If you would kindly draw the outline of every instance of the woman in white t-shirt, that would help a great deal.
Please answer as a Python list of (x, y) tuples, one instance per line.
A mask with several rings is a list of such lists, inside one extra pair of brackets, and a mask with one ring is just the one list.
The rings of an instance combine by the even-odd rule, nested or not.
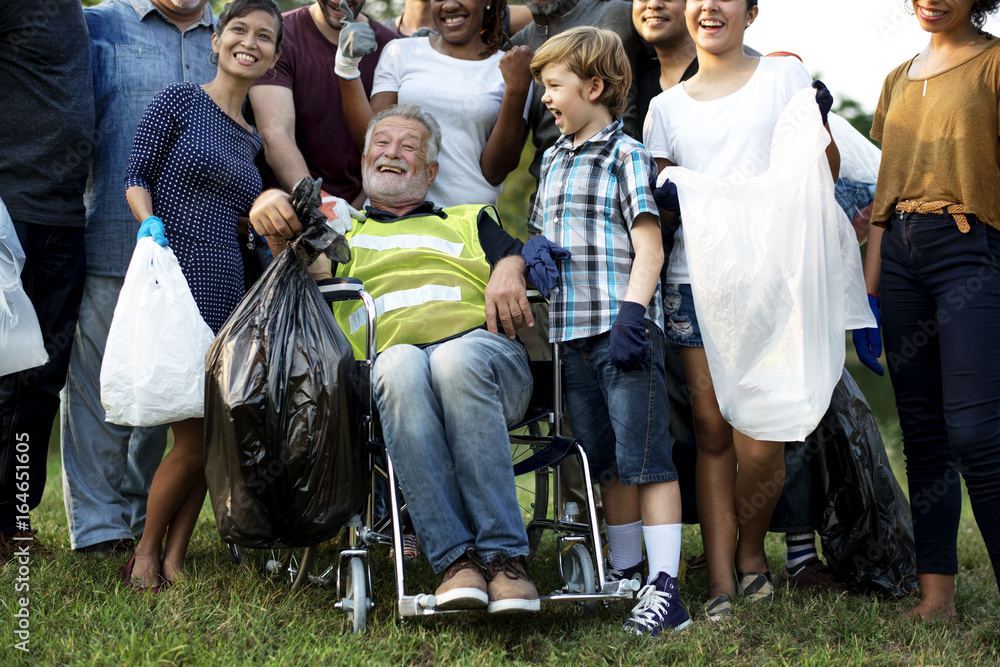
[[(676, 165), (717, 178), (739, 173), (752, 178), (768, 169), (772, 136), (779, 116), (794, 94), (813, 83), (804, 66), (792, 57), (760, 58), (744, 53), (743, 34), (759, 13), (756, 0), (687, 0), (685, 18), (696, 45), (699, 69), (694, 77), (652, 99), (644, 130), (644, 142), (661, 169)], [(732, 428), (720, 412), (694, 309), (682, 226), (677, 229), (667, 267), (664, 293), (669, 337), (681, 347), (681, 357), (691, 396), (697, 445), (697, 498), (709, 579), (709, 599), (704, 608), (710, 620), (719, 621), (731, 612), (732, 597), (738, 592), (751, 601), (768, 601), (773, 598), (774, 586), (764, 550), (764, 536), (784, 483), (783, 443), (758, 441)], [(828, 154), (835, 175), (840, 161), (832, 142)], [(739, 582), (733, 581), (734, 564)]]
[(529, 66), (532, 52), (526, 47), (514, 47), (506, 52), (499, 51), (503, 41), (502, 18), (507, 0), (433, 0), (431, 9), (437, 35), (391, 41), (383, 50), (375, 74), (370, 105), (358, 80), (340, 80), (345, 115), (361, 150), (366, 125), (372, 115), (396, 103), (416, 104), (435, 117), (442, 129), (442, 145), (438, 158), (439, 172), (426, 197), (440, 208), (464, 204), (496, 204), (505, 177), (517, 167), (526, 132), (526, 107), (531, 85)]

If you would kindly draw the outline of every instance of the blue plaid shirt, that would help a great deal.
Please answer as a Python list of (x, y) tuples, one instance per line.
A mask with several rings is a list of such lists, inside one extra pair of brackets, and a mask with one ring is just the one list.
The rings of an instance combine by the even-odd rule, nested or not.
[[(622, 132), (620, 118), (574, 149), (571, 136), (563, 136), (544, 153), (538, 190), (530, 220), (551, 241), (572, 252), (571, 260), (562, 262), (559, 288), (550, 298), (550, 341), (559, 342), (595, 336), (610, 330), (626, 294), (634, 257), (629, 230), (638, 215), (648, 212), (658, 217), (658, 209), (649, 186), (650, 177), (657, 171), (654, 159), (642, 144)], [(647, 308), (647, 317), (663, 329), (658, 286)]]

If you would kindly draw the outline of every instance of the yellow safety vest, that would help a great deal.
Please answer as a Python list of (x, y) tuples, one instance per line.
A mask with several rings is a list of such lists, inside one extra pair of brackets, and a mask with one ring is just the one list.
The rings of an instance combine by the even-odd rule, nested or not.
[[(450, 338), (485, 324), (485, 288), (490, 276), (491, 267), (480, 244), (477, 222), (480, 211), (484, 210), (499, 223), (494, 207), (478, 205), (464, 205), (444, 209), (446, 219), (434, 214), (384, 222), (374, 220), (356, 221), (347, 236), (351, 249), (352, 261), (339, 267), (336, 275), (360, 279), (376, 303), (376, 352), (397, 344), (423, 345)], [(344, 301), (333, 303), (333, 312), (340, 326), (351, 341), (356, 357), (364, 358), (367, 314), (361, 301)]]

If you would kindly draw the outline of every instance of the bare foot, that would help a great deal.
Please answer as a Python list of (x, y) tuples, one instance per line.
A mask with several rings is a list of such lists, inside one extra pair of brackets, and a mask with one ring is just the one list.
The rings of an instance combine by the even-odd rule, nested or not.
[(142, 590), (158, 587), (161, 583), (160, 578), (161, 571), (159, 558), (155, 556), (146, 556), (136, 553), (134, 556), (134, 562), (129, 581), (129, 585), (134, 588)]
[(934, 605), (927, 601), (922, 601), (904, 615), (904, 618), (909, 621), (920, 622), (934, 622), (957, 623), (960, 618), (956, 610), (954, 603), (945, 603), (939, 606)]
[(178, 566), (164, 561), (162, 564), (161, 575), (166, 583), (171, 585), (179, 581), (187, 578), (187, 574), (182, 565)]

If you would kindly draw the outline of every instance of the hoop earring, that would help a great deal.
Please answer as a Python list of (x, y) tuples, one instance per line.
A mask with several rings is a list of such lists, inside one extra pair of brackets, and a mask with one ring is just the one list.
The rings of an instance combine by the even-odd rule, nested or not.
[(270, 73), (270, 77), (265, 74), (264, 78), (268, 80), (272, 80), (276, 78), (276, 69), (273, 67), (268, 69), (268, 73)]
[(219, 63), (219, 58), (218, 54), (213, 52), (208, 57), (209, 62), (212, 64), (217, 66)]
[(904, 0), (903, 5), (904, 5), (904, 9), (909, 15), (914, 16), (916, 11), (913, 9), (912, 0)]

